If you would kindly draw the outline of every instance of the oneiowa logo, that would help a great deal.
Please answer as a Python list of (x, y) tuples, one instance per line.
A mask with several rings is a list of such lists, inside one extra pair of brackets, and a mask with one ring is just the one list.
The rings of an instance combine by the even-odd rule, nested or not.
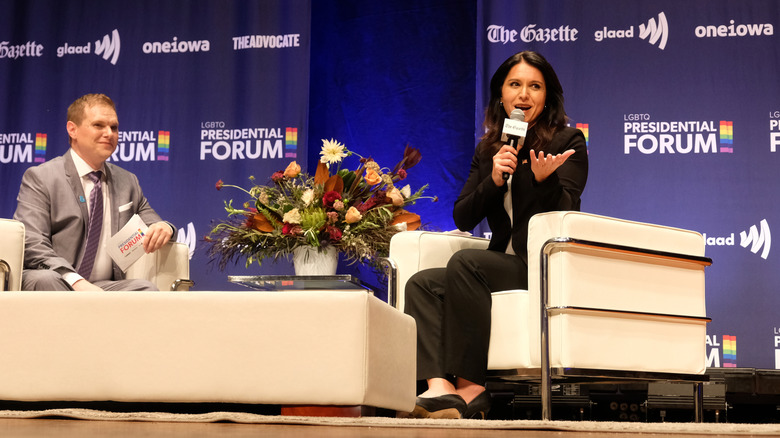
[(225, 122), (201, 122), (201, 136), (200, 159), (205, 160), (209, 158), (220, 160), (269, 159), (291, 157), (297, 157), (297, 128), (254, 128), (232, 129), (227, 128)]
[(624, 154), (629, 154), (637, 152), (644, 154), (679, 154), (729, 153), (733, 153), (733, 122), (729, 121), (652, 121), (649, 114), (624, 114)]
[[(762, 219), (758, 226), (753, 225), (748, 229), (739, 233), (740, 239), (739, 243), (741, 247), (749, 249), (754, 254), (760, 254), (761, 257), (766, 260), (771, 249), (771, 232), (768, 223), (766, 219)], [(735, 246), (735, 233), (731, 233), (730, 235), (717, 237), (709, 236), (705, 233), (703, 235), (707, 246)]]
[(168, 161), (170, 145), (170, 131), (158, 130), (160, 131), (120, 131), (117, 148), (108, 161), (135, 162), (160, 161)]
[(44, 162), (46, 158), (47, 138), (47, 134), (43, 133), (5, 133), (0, 133), (0, 164), (17, 163), (40, 163)]
[[(119, 57), (121, 45), (118, 29), (114, 29), (111, 34), (105, 34), (102, 38), (94, 42), (94, 54), (100, 56), (104, 59), (115, 65)], [(62, 57), (66, 55), (87, 54), (92, 53), (92, 46), (90, 42), (84, 45), (70, 45), (66, 42), (64, 45), (57, 48), (57, 56)]]
[[(666, 17), (664, 12), (660, 12), (657, 18), (650, 18), (646, 24), (640, 24), (638, 36), (652, 45), (656, 45), (659, 49), (664, 50), (667, 43), (669, 30)], [(627, 29), (610, 29), (606, 26), (594, 32), (595, 41), (600, 42), (606, 39), (621, 39), (634, 38), (635, 32), (634, 26), (631, 26)]]

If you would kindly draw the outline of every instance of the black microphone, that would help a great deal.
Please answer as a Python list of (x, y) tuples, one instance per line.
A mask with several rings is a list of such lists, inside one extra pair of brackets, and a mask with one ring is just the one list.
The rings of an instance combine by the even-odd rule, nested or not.
[[(505, 119), (502, 131), (502, 140), (508, 142), (508, 144), (516, 149), (520, 149), (524, 145), (528, 124), (525, 120), (525, 116), (522, 110), (515, 108), (511, 113), (509, 118)], [(509, 172), (504, 172), (502, 175), (503, 180), (508, 180), (509, 176)]]

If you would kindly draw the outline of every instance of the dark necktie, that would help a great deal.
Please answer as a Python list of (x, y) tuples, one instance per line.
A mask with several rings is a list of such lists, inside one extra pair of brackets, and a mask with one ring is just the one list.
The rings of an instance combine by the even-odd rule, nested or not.
[(102, 171), (94, 171), (88, 174), (94, 185), (90, 195), (90, 210), (86, 244), (84, 254), (78, 272), (85, 279), (89, 280), (94, 264), (99, 244), (103, 222), (103, 199), (101, 179)]

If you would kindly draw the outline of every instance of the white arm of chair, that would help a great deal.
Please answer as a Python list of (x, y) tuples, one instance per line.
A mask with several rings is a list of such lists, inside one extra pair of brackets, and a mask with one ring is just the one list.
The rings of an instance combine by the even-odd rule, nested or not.
[(396, 264), (396, 307), (402, 311), (404, 307), (404, 294), (406, 282), (415, 273), (421, 270), (439, 267), (445, 267), (451, 256), (459, 250), (468, 248), (487, 249), (489, 239), (445, 233), (422, 231), (408, 231), (399, 233), (393, 236), (390, 242), (389, 259)]
[(23, 223), (19, 221), (7, 219), (0, 219), (0, 240), (3, 242), (0, 245), (0, 291), (20, 291), (23, 266), (25, 235), (25, 228)]
[(146, 254), (128, 268), (125, 276), (129, 279), (146, 279), (156, 284), (159, 290), (166, 291), (188, 290), (193, 284), (189, 275), (189, 249), (187, 245), (176, 242), (170, 242), (152, 254)]

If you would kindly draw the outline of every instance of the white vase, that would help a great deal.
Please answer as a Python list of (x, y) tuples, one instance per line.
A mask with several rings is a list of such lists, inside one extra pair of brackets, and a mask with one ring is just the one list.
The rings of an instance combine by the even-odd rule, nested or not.
[(295, 271), (295, 275), (336, 275), (338, 260), (338, 252), (334, 247), (329, 247), (320, 252), (317, 248), (309, 246), (303, 246), (296, 248), (293, 252), (293, 262)]

